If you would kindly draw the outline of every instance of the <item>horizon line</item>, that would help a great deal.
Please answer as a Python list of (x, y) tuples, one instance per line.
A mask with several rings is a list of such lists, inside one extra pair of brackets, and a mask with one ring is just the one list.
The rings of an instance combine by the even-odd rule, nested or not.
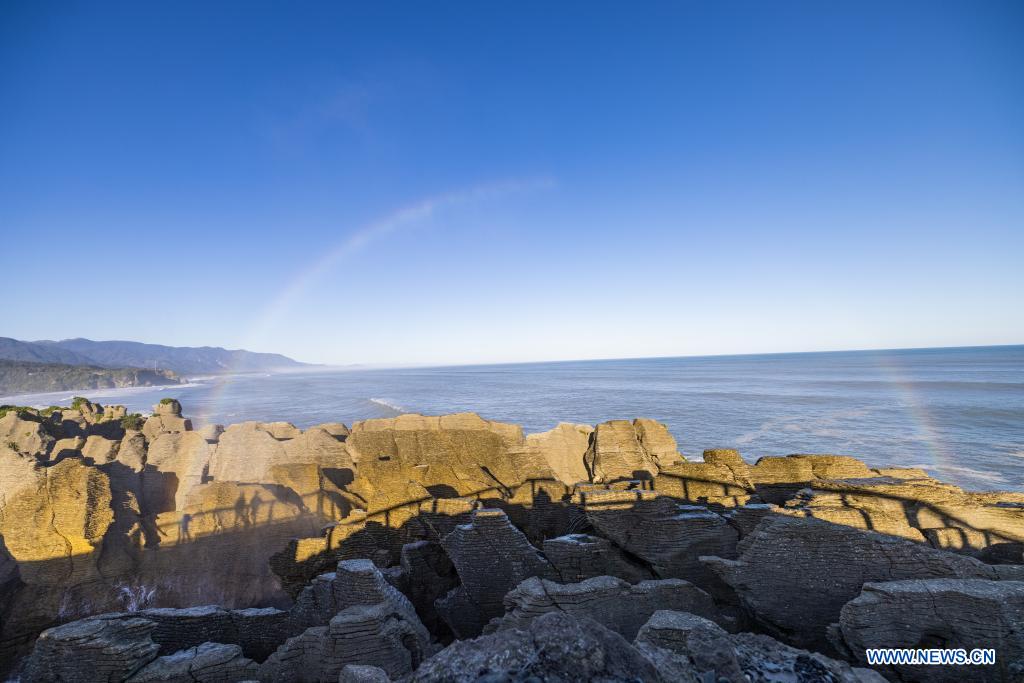
[[(328, 363), (305, 363), (311, 370), (315, 368), (340, 371), (402, 369), (412, 368), (431, 369), (539, 364), (562, 363), (689, 359), (710, 358), (732, 358), (764, 356), (853, 353), (861, 353), (887, 351), (892, 352), (957, 350), (995, 348), (1024, 347), (1024, 342), (1001, 344), (974, 344), (946, 346), (883, 347), (831, 349), (802, 351), (779, 351), (713, 354), (698, 354), (580, 358), (562, 358), (538, 360), (477, 362), (455, 363), (429, 363), (387, 364), (365, 363), (332, 364)], [(306, 370), (298, 369), (282, 369), (282, 372), (301, 373)]]

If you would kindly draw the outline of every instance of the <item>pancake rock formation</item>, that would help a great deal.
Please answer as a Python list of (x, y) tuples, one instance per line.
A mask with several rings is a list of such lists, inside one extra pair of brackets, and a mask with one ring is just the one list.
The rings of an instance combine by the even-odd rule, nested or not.
[[(26, 681), (582, 681), (777, 681), (873, 683), (880, 681), (1024, 681), (1024, 494), (963, 491), (911, 468), (875, 468), (850, 456), (801, 454), (748, 461), (734, 449), (713, 449), (685, 458), (667, 426), (645, 417), (586, 425), (561, 424), (538, 435), (470, 413), (441, 416), (407, 415), (300, 429), (286, 422), (194, 426), (175, 399), (165, 399), (146, 417), (77, 398), (73, 406), (47, 409), (4, 407), (0, 416), (0, 673)], [(865, 651), (875, 647), (996, 649), (996, 665), (968, 667), (869, 666)]]

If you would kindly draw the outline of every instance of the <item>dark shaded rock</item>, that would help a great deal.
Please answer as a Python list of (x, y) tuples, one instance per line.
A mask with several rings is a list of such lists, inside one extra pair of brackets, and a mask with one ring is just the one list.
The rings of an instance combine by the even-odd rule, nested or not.
[(543, 556), (530, 544), (525, 535), (512, 525), (502, 510), (482, 509), (474, 512), (471, 524), (458, 526), (442, 540), (442, 546), (455, 567), (462, 585), (437, 602), (437, 609), (458, 637), (472, 636), (491, 619), (504, 614), (504, 595), (525, 579), (535, 576), (552, 579), (558, 578), (556, 572)]
[(49, 629), (41, 633), (27, 662), (22, 677), (25, 683), (48, 683), (52, 681), (121, 681), (129, 677), (157, 657), (159, 646), (150, 638), (155, 626), (153, 622), (139, 618), (112, 618), (96, 617), (73, 622)]
[(956, 683), (960, 681), (1020, 681), (1024, 671), (1024, 583), (1011, 581), (994, 581), (975, 579), (929, 579), (865, 584), (862, 593), (843, 607), (837, 628), (831, 632), (837, 646), (856, 661), (867, 665), (865, 650), (871, 648), (962, 648), (968, 651), (978, 648), (994, 648), (997, 653), (995, 666), (888, 666), (883, 670), (894, 678), (932, 683)]
[(157, 658), (128, 679), (127, 683), (230, 683), (254, 678), (258, 669), (256, 663), (243, 656), (241, 647), (234, 645), (207, 642), (195, 647)]
[(661, 680), (654, 666), (618, 634), (589, 619), (578, 620), (563, 613), (553, 612), (541, 616), (530, 623), (527, 629), (508, 629), (467, 641), (456, 642), (425, 662), (410, 678), (410, 682), (432, 682), (467, 683), (479, 681), (552, 681), (656, 682)]
[(337, 683), (390, 683), (391, 679), (384, 670), (376, 666), (347, 664), (342, 669)]
[(649, 568), (629, 558), (608, 539), (584, 534), (572, 534), (545, 540), (543, 544), (544, 555), (552, 565), (563, 583), (573, 583), (598, 576), (612, 576), (620, 578), (630, 583), (635, 583), (656, 577)]
[(404, 545), (401, 552), (401, 567), (404, 575), (405, 591), (421, 620), (432, 634), (444, 636), (449, 629), (437, 612), (434, 602), (459, 585), (459, 578), (454, 566), (440, 544), (427, 541), (420, 541)]
[(738, 533), (724, 518), (703, 506), (680, 505), (672, 499), (646, 491), (606, 491), (589, 493), (582, 496), (587, 518), (596, 530), (627, 552), (649, 564), (656, 576), (663, 578), (683, 578), (715, 595), (723, 591), (720, 581), (697, 558), (702, 555), (734, 557)]
[[(712, 622), (696, 615), (665, 610), (656, 612), (640, 630), (633, 644), (650, 659), (658, 663), (663, 676), (679, 671), (695, 673), (698, 681), (726, 681), (730, 683), (768, 682), (845, 683), (884, 683), (884, 679), (875, 672), (852, 668), (848, 665), (820, 654), (794, 648), (779, 642), (768, 636), (746, 633), (731, 635)], [(667, 677), (674, 679), (678, 674)]]
[(601, 576), (570, 584), (560, 584), (534, 577), (522, 582), (505, 597), (506, 615), (489, 623), (486, 630), (490, 631), (512, 628), (527, 628), (530, 623), (543, 614), (558, 611), (577, 617), (588, 617), (628, 639), (635, 637), (641, 626), (659, 609), (669, 609), (694, 613), (717, 621), (721, 618), (710, 596), (686, 581), (674, 579), (644, 581), (634, 585), (610, 576)]
[(703, 558), (737, 593), (743, 606), (768, 630), (801, 646), (822, 649), (830, 647), (826, 637), (826, 627), (838, 620), (841, 606), (858, 595), (864, 582), (920, 578), (958, 577), (963, 578), (997, 578), (993, 568), (974, 559), (935, 549), (903, 539), (812, 519), (780, 515), (767, 517), (739, 545), (739, 559)]
[(375, 605), (359, 605), (346, 608), (333, 617), (327, 626), (314, 627), (287, 641), (260, 666), (259, 677), (261, 681), (288, 681), (316, 683), (337, 680), (345, 664), (359, 664), (378, 667), (391, 677), (399, 677), (411, 673), (432, 651), (428, 641), (423, 640), (423, 627), (413, 613), (411, 620), (405, 611), (397, 610), (386, 601)]

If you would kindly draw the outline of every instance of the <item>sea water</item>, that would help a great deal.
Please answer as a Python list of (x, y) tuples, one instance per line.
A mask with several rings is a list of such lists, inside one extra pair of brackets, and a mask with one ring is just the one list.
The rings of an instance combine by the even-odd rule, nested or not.
[(603, 420), (648, 417), (666, 422), (686, 456), (697, 460), (705, 447), (737, 448), (750, 462), (761, 456), (797, 453), (851, 454), (873, 465), (920, 467), (939, 478), (972, 489), (1024, 489), (1024, 346), (988, 347), (584, 361), (424, 368), (332, 370), (195, 379), (185, 386), (39, 394), (3, 399), (37, 406), (63, 402), (78, 392), (103, 403), (124, 403), (131, 411), (146, 412), (162, 397), (176, 396), (196, 423), (287, 420), (301, 427), (326, 422), (345, 422), (414, 412), (433, 415), (473, 410), (488, 419), (521, 424), (527, 432), (548, 430), (559, 422), (594, 424)]

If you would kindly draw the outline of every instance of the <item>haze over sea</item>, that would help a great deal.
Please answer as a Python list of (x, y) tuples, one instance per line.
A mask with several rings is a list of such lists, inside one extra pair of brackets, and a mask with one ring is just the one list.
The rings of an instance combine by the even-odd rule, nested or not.
[[(703, 448), (736, 447), (750, 462), (760, 456), (796, 453), (832, 453), (854, 455), (873, 465), (920, 467), (939, 478), (970, 489), (1024, 489), (1024, 346), (957, 348), (582, 361), (397, 369), (322, 370), (297, 373), (199, 378), (182, 387), (124, 389), (82, 392), (103, 403), (124, 403), (130, 411), (147, 412), (161, 397), (176, 396), (195, 423), (287, 420), (301, 427), (331, 421), (345, 422), (415, 412), (432, 415), (473, 410), (488, 419), (521, 424), (527, 432), (548, 430), (560, 421), (594, 424), (608, 419), (650, 417), (666, 422), (687, 458), (699, 460)], [(17, 396), (17, 402), (42, 405), (70, 400), (71, 392)]]

